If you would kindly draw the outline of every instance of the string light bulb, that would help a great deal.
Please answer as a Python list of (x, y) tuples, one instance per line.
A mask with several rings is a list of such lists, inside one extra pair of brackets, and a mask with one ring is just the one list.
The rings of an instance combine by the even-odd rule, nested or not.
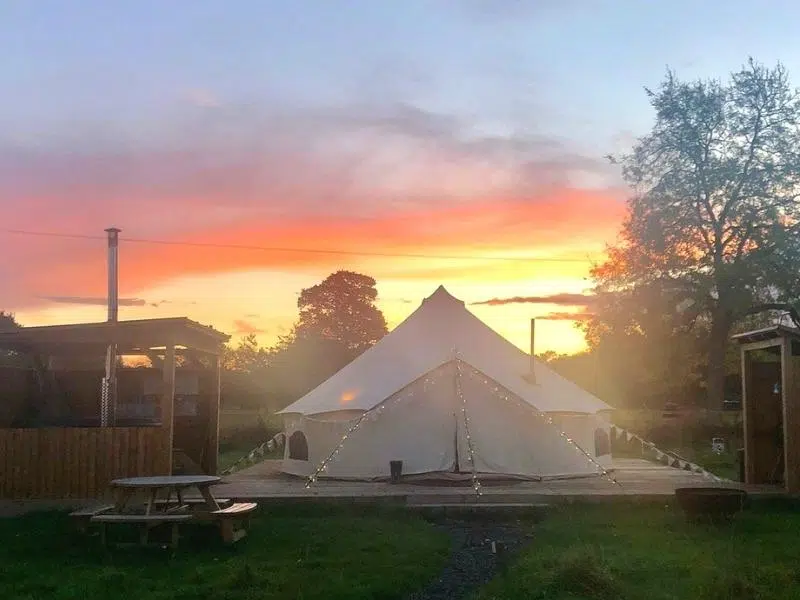
[[(320, 474), (327, 470), (328, 466), (339, 453), (341, 449), (349, 437), (367, 420), (375, 422), (385, 410), (389, 406), (394, 406), (400, 401), (416, 396), (420, 391), (413, 387), (416, 382), (412, 382), (405, 390), (383, 402), (377, 406), (363, 412), (350, 427), (342, 437), (334, 448), (317, 466), (312, 474), (308, 477), (305, 485), (305, 489), (309, 489), (317, 481)], [(438, 368), (428, 374), (422, 381), (421, 392), (424, 394), (428, 389), (435, 376), (442, 368)]]
[(592, 466), (604, 477), (614, 484), (621, 487), (623, 486), (616, 478), (568, 435), (554, 422), (552, 418), (516, 396), (504, 393), (502, 388), (475, 368), (471, 366), (470, 371), (470, 375), (480, 381), (495, 393), (497, 396), (509, 401), (513, 402), (526, 410), (533, 410), (538, 417), (551, 426), (558, 432), (559, 436), (572, 446), (578, 452), (583, 455)]
[(466, 397), (463, 392), (462, 383), (462, 378), (463, 374), (462, 367), (462, 362), (458, 356), (458, 352), (454, 350), (454, 357), (456, 368), (456, 392), (462, 404), (462, 413), (467, 444), (468, 454), (472, 472), (472, 486), (477, 496), (482, 496), (481, 487), (482, 487), (477, 474), (477, 466), (475, 460), (475, 453), (469, 426), (469, 416), (467, 412), (467, 406)]

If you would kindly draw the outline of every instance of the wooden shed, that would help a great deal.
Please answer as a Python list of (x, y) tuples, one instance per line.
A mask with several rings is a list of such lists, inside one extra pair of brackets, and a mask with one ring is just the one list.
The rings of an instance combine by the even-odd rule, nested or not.
[[(223, 346), (230, 336), (185, 318), (155, 319), (21, 328), (0, 333), (0, 349), (26, 356), (27, 365), (6, 369), (8, 385), (0, 386), (0, 498), (91, 498), (104, 496), (113, 478), (173, 474), (176, 453), (188, 457), (203, 473), (217, 473), (220, 388), (220, 358)], [(119, 369), (110, 419), (101, 420), (101, 385), (104, 374), (102, 367), (108, 346), (115, 344), (117, 356), (136, 355), (150, 357), (151, 368)]]
[(744, 430), (745, 470), (745, 482), (749, 484), (764, 484), (781, 485), (790, 493), (800, 492), (800, 329), (777, 325), (771, 327), (743, 333), (732, 337), (740, 344), (742, 385), (742, 403)]

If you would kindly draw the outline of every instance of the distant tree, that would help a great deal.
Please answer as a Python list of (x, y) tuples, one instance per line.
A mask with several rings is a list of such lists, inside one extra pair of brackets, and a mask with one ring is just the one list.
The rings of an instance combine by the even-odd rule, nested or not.
[(293, 331), (293, 337), (300, 340), (331, 340), (336, 342), (341, 348), (354, 357), (373, 345), (387, 333), (387, 325), (383, 313), (374, 305), (377, 298), (376, 282), (372, 277), (348, 271), (339, 271), (330, 275), (319, 284), (302, 290), (298, 299), (299, 317)]
[[(798, 297), (800, 279), (795, 276), (800, 258), (800, 94), (790, 87), (787, 73), (781, 65), (769, 69), (751, 60), (727, 81), (681, 81), (670, 71), (657, 91), (647, 91), (657, 116), (652, 131), (638, 141), (631, 153), (616, 159), (633, 191), (619, 244), (609, 249), (608, 260), (592, 270), (598, 301), (595, 318), (586, 325), (588, 343), (598, 345), (603, 338), (624, 335), (646, 339), (651, 348), (661, 345), (661, 360), (654, 351), (650, 363), (674, 364), (675, 340), (692, 347), (699, 343), (706, 367), (705, 378), (708, 406), (720, 406), (723, 399), (726, 348), (732, 327), (746, 315), (767, 309), (790, 307)], [(681, 377), (685, 370), (662, 375)]]
[[(10, 350), (0, 348), (0, 366), (21, 366), (24, 362), (22, 355)], [(0, 310), (0, 332), (5, 332), (12, 331), (21, 327), (16, 320), (14, 314), (6, 311)]]
[(243, 337), (235, 347), (230, 346), (226, 346), (223, 354), (222, 361), (223, 368), (229, 371), (234, 371), (248, 373), (252, 373), (265, 370), (269, 363), (270, 353), (268, 349), (259, 346), (255, 334), (250, 334)]
[(377, 298), (376, 281), (369, 276), (347, 271), (338, 271), (316, 285), (301, 291), (298, 301), (299, 317), (290, 334), (282, 338), (272, 351), (269, 371), (279, 394), (290, 402), (306, 393), (328, 378), (382, 338), (387, 332), (386, 320), (375, 304)]
[(17, 322), (13, 313), (7, 312), (0, 309), (0, 331), (10, 331), (16, 329), (21, 326)]

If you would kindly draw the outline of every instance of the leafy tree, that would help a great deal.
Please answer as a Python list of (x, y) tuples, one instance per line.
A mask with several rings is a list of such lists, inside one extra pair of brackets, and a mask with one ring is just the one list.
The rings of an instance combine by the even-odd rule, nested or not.
[(348, 271), (339, 271), (330, 275), (320, 283), (302, 291), (298, 300), (299, 318), (293, 330), (293, 337), (302, 340), (333, 340), (348, 354), (353, 358), (373, 345), (387, 333), (387, 324), (382, 312), (374, 305), (377, 298), (376, 281), (372, 277)]
[(16, 320), (14, 314), (1, 310), (0, 311), (0, 331), (11, 331), (19, 327), (19, 325)]
[(782, 65), (770, 69), (751, 60), (725, 82), (714, 80), (681, 81), (670, 71), (657, 91), (646, 90), (657, 116), (652, 132), (638, 140), (630, 154), (615, 159), (633, 190), (619, 243), (610, 249), (608, 260), (592, 270), (598, 301), (595, 319), (586, 326), (590, 345), (612, 335), (632, 335), (668, 344), (677, 336), (701, 345), (706, 361), (707, 400), (711, 406), (721, 405), (725, 373), (725, 352), (732, 327), (746, 315), (766, 309), (785, 308), (797, 298), (799, 282), (795, 275), (800, 253), (800, 202), (800, 94), (790, 87), (788, 76)]
[(290, 335), (283, 338), (272, 351), (270, 370), (277, 389), (283, 397), (293, 400), (314, 388), (378, 341), (387, 333), (387, 324), (382, 312), (374, 305), (377, 298), (376, 281), (369, 276), (347, 271), (339, 271), (330, 275), (318, 285), (302, 290), (298, 299), (299, 317)]
[[(0, 348), (0, 366), (19, 366), (24, 363), (23, 357), (16, 352)], [(0, 310), (0, 332), (5, 332), (12, 331), (20, 327), (12, 313)]]
[(270, 351), (259, 346), (255, 334), (250, 334), (243, 337), (235, 347), (227, 346), (224, 351), (222, 359), (223, 368), (228, 371), (232, 371), (248, 373), (253, 373), (266, 368), (269, 363)]

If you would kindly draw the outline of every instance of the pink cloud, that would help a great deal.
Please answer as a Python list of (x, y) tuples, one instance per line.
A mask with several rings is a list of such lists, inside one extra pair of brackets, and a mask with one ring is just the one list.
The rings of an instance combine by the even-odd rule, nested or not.
[[(111, 145), (94, 141), (54, 143), (34, 150), (0, 144), (0, 208), (4, 209), (6, 225), (15, 229), (95, 234), (112, 225), (122, 228), (124, 237), (169, 239), (188, 243), (340, 249), (352, 252), (447, 254), (519, 250), (576, 255), (575, 249), (600, 246), (612, 238), (623, 214), (622, 192), (612, 186), (595, 190), (578, 189), (570, 181), (582, 173), (609, 174), (601, 161), (581, 156), (551, 138), (465, 137), (458, 120), (404, 105), (382, 110), (370, 106), (320, 113), (268, 115), (225, 107), (165, 124), (158, 138), (145, 142), (122, 139)], [(8, 258), (0, 263), (0, 278), (8, 282), (0, 306), (18, 308), (35, 304), (41, 296), (102, 297), (105, 289), (105, 244), (102, 240), (0, 235), (0, 252)], [(256, 268), (327, 269), (357, 266), (363, 257), (308, 252), (277, 252), (171, 245), (122, 244), (122, 293), (131, 296), (148, 287), (180, 276)], [(416, 267), (397, 268), (397, 262), (387, 258), (377, 267), (396, 276), (417, 276)], [(486, 272), (516, 267), (484, 264)], [(442, 266), (420, 268), (432, 274)]]

